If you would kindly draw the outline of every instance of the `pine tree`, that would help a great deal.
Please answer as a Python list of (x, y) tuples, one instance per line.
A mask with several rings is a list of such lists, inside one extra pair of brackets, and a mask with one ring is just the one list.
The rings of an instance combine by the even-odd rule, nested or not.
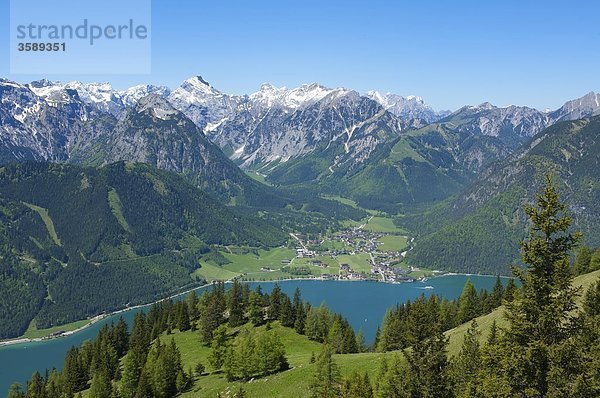
[[(294, 326), (295, 331), (299, 334), (305, 334), (305, 325), (307, 313), (306, 306), (301, 301), (297, 304), (294, 304), (295, 319)], [(294, 303), (296, 300), (294, 298)]]
[(394, 355), (390, 362), (388, 362), (387, 358), (383, 357), (381, 361), (374, 389), (377, 397), (394, 398), (417, 397), (424, 397), (420, 395), (420, 391), (411, 391), (410, 386), (410, 381), (408, 371), (403, 362), (398, 355)]
[(110, 330), (110, 340), (117, 353), (117, 356), (120, 357), (124, 356), (127, 351), (129, 347), (129, 337), (128, 327), (123, 317), (121, 316), (118, 321), (116, 325)]
[(137, 388), (136, 395), (135, 393), (135, 398), (154, 398), (154, 394), (152, 388), (150, 377), (147, 369), (144, 369), (141, 374)]
[(26, 394), (28, 398), (42, 398), (45, 396), (44, 385), (44, 381), (42, 377), (38, 371), (36, 370), (27, 384), (27, 392)]
[(268, 314), (269, 319), (274, 320), (279, 319), (282, 294), (280, 286), (276, 283), (271, 292), (270, 297), (269, 305)]
[(356, 337), (356, 343), (358, 351), (359, 352), (366, 352), (367, 350), (367, 346), (366, 346), (364, 333), (362, 329), (362, 327), (359, 331), (359, 332)]
[(480, 334), (476, 320), (473, 320), (466, 332), (461, 349), (458, 355), (452, 363), (452, 370), (455, 388), (457, 396), (464, 397), (470, 397), (476, 395), (477, 387), (479, 383), (478, 371), (481, 365), (481, 354), (479, 340)]
[(591, 259), (592, 255), (590, 248), (584, 245), (579, 247), (576, 258), (574, 266), (574, 275), (580, 275), (589, 272)]
[(190, 319), (195, 320), (199, 315), (198, 306), (198, 302), (199, 300), (195, 290), (193, 290), (187, 295), (186, 299), (186, 303)]
[(90, 388), (89, 395), (90, 398), (110, 398), (112, 393), (112, 383), (107, 371), (98, 371), (93, 376)]
[(279, 319), (282, 325), (286, 327), (293, 327), (295, 320), (295, 315), (293, 309), (292, 303), (287, 295), (282, 295), (280, 303), (280, 310)]
[(262, 303), (262, 299), (261, 295), (257, 292), (251, 292), (249, 299), (249, 318), (253, 325), (257, 326), (262, 324), (264, 321), (264, 311)]
[(190, 318), (188, 310), (188, 306), (182, 302), (178, 305), (178, 311), (177, 328), (181, 331), (186, 331), (190, 329), (191, 327)]
[(216, 370), (220, 369), (223, 365), (227, 351), (227, 329), (224, 324), (215, 330), (213, 339), (211, 345), (211, 351), (208, 360), (212, 368)]
[(510, 278), (508, 282), (507, 283), (504, 294), (504, 301), (507, 302), (511, 302), (518, 293), (519, 290), (513, 278)]
[(458, 320), (460, 324), (467, 322), (472, 319), (479, 315), (479, 301), (477, 292), (473, 284), (469, 278), (466, 283), (461, 294), (458, 301), (459, 305), (458, 312)]
[(489, 297), (490, 302), (489, 311), (502, 305), (502, 301), (504, 297), (504, 287), (499, 276), (497, 276), (495, 283), (493, 287), (491, 295)]
[(14, 383), (10, 386), (7, 397), (10, 398), (25, 398), (26, 396), (24, 392), (23, 392), (20, 384), (18, 383)]
[(87, 379), (85, 375), (85, 371), (81, 366), (78, 349), (76, 347), (73, 347), (67, 352), (61, 374), (63, 390), (68, 396), (85, 389), (87, 385)]
[(311, 396), (314, 398), (334, 398), (339, 396), (341, 384), (341, 378), (339, 369), (337, 363), (332, 359), (333, 349), (328, 344), (324, 344), (316, 360), (316, 367), (312, 382), (310, 386), (311, 392)]
[(224, 322), (224, 315), (227, 305), (225, 298), (224, 283), (219, 283), (214, 285), (212, 291), (203, 294), (200, 300), (200, 320), (199, 324), (200, 328), (201, 339), (203, 343), (209, 345), (212, 340), (214, 330)]
[(138, 390), (138, 384), (142, 371), (143, 365), (145, 361), (145, 355), (141, 355), (132, 348), (123, 360), (123, 367), (121, 383), (121, 394), (123, 398), (133, 398)]
[(422, 397), (432, 397), (443, 398), (452, 396), (450, 387), (450, 383), (448, 375), (448, 367), (446, 347), (447, 347), (447, 339), (437, 326), (433, 324), (434, 330), (432, 335), (423, 339), (417, 339), (412, 345), (412, 351), (406, 350), (403, 352), (407, 360), (409, 372), (409, 388), (411, 396)]
[(579, 240), (579, 234), (568, 233), (572, 219), (565, 214), (566, 207), (560, 200), (551, 176), (546, 176), (546, 184), (538, 198), (536, 206), (527, 206), (525, 210), (533, 226), (527, 240), (521, 243), (523, 263), (528, 267), (525, 271), (515, 269), (514, 271), (521, 281), (522, 287), (516, 298), (507, 305), (507, 318), (510, 326), (506, 331), (506, 343), (505, 352), (510, 358), (507, 362), (511, 369), (506, 371), (513, 376), (510, 381), (515, 394), (524, 393), (546, 396), (548, 392), (548, 374), (552, 347), (558, 345), (576, 331), (577, 323), (573, 311), (576, 307), (575, 300), (579, 291), (571, 286), (572, 278), (570, 266), (570, 253)]
[(229, 292), (228, 306), (229, 314), (229, 322), (230, 326), (234, 327), (242, 325), (244, 322), (244, 313), (245, 311), (243, 303), (243, 295), (242, 288), (238, 280), (234, 279), (233, 285)]

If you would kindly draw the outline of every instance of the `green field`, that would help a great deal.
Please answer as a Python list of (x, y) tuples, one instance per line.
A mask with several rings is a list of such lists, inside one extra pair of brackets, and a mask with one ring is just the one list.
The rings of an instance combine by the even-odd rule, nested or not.
[(395, 226), (392, 218), (385, 217), (379, 216), (372, 216), (369, 220), (364, 229), (372, 232), (393, 233), (405, 233), (405, 231)]
[(34, 318), (30, 324), (27, 330), (22, 337), (25, 338), (30, 338), (30, 339), (47, 337), (54, 333), (62, 331), (66, 332), (75, 330), (85, 326), (91, 321), (87, 320), (82, 320), (63, 325), (57, 326), (51, 328), (43, 329), (37, 329)]
[(359, 253), (354, 255), (341, 255), (337, 257), (337, 259), (340, 265), (345, 263), (348, 264), (353, 271), (361, 273), (371, 273), (371, 263), (369, 254), (365, 253)]
[(234, 272), (226, 269), (217, 265), (205, 262), (200, 262), (201, 267), (193, 272), (192, 276), (203, 278), (209, 282), (216, 280), (223, 281), (229, 280), (241, 275), (240, 273)]
[(290, 260), (295, 257), (295, 251), (292, 249), (279, 247), (268, 250), (257, 250), (258, 255), (251, 251), (241, 254), (234, 253), (230, 253), (227, 251), (222, 251), (222, 254), (232, 263), (224, 265), (224, 268), (235, 272), (247, 274), (256, 273), (260, 272), (262, 267), (267, 267), (273, 269), (278, 269), (285, 265), (281, 262), (285, 260)]
[(403, 251), (408, 247), (407, 242), (407, 237), (398, 235), (386, 235), (378, 240), (383, 244), (378, 248), (383, 251)]
[(340, 251), (343, 250), (351, 250), (352, 248), (351, 246), (347, 245), (343, 242), (341, 241), (328, 238), (325, 238), (323, 242), (323, 243), (318, 246), (311, 246), (310, 248), (317, 251), (336, 250)]

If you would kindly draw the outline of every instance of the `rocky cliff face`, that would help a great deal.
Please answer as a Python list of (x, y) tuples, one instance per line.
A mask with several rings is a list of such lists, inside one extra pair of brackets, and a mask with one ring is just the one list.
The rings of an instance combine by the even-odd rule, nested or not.
[(20, 160), (66, 161), (76, 152), (86, 147), (90, 141), (111, 129), (115, 119), (101, 112), (85, 103), (75, 90), (68, 89), (54, 90), (46, 98), (38, 96), (34, 90), (39, 90), (42, 83), (33, 83), (28, 87), (5, 80), (0, 80), (0, 158), (4, 162)]

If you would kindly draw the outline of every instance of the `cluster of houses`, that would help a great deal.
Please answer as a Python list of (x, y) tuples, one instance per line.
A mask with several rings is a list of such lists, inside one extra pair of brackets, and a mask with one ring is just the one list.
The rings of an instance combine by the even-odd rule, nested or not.
[(311, 249), (320, 247), (323, 241), (311, 240), (307, 236), (294, 235), (300, 244), (295, 248), (297, 257), (302, 258), (311, 258), (309, 265), (318, 266), (322, 268), (327, 268), (327, 264), (314, 257), (321, 256), (328, 256), (335, 260), (341, 255), (355, 255), (361, 253), (369, 254), (371, 261), (371, 273), (358, 272), (345, 263), (341, 263), (339, 273), (323, 273), (320, 279), (333, 280), (378, 280), (388, 282), (398, 282), (413, 281), (409, 274), (416, 269), (410, 268), (403, 268), (394, 266), (401, 261), (406, 252), (380, 250), (381, 240), (387, 234), (368, 231), (361, 228), (352, 228), (335, 235), (329, 239), (343, 243), (344, 249), (319, 251)]

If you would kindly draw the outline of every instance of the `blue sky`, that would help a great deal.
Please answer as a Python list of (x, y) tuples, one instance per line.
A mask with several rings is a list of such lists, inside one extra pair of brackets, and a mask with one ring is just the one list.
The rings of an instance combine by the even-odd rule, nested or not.
[[(556, 108), (569, 99), (581, 96), (590, 91), (600, 91), (600, 28), (596, 20), (600, 12), (600, 1), (584, 1), (342, 1), (203, 1), (152, 0), (152, 74), (145, 75), (10, 75), (9, 70), (8, 0), (2, 0), (0, 45), (4, 50), (0, 59), (0, 76), (23, 82), (41, 78), (56, 80), (109, 81), (119, 88), (147, 82), (175, 87), (188, 77), (199, 74), (222, 92), (240, 94), (255, 92), (263, 82), (292, 87), (304, 83), (317, 82), (332, 87), (344, 86), (362, 92), (373, 89), (421, 96), (436, 109), (455, 109), (463, 105), (489, 101), (500, 106), (512, 104)], [(114, 59), (125, 64), (128, 59)]]

